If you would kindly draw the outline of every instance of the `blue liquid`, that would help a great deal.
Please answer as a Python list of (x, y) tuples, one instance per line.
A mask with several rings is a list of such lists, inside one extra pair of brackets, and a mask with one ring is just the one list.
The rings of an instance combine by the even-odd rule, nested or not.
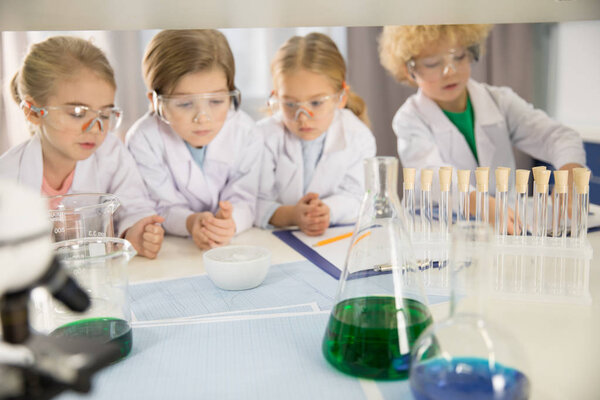
[[(416, 400), (500, 400), (524, 400), (529, 398), (530, 386), (528, 378), (520, 371), (497, 364), (495, 366), (494, 375), (490, 370), (488, 360), (476, 358), (460, 358), (448, 360), (437, 358), (422, 363), (411, 371), (410, 380), (411, 390)], [(497, 385), (495, 393), (492, 385), (492, 376)]]

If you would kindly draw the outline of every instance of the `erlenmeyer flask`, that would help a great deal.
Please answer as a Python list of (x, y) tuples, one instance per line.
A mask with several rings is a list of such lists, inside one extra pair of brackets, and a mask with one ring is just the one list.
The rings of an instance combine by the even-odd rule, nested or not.
[(408, 234), (404, 228), (403, 213), (397, 194), (398, 159), (391, 157), (378, 157), (365, 160), (366, 192), (362, 202), (359, 218), (354, 231), (344, 270), (340, 279), (336, 300), (325, 334), (322, 347), (325, 358), (335, 367), (348, 374), (377, 379), (404, 379), (408, 376), (411, 350), (416, 339), (432, 322), (421, 282), (420, 272), (416, 266)]
[(524, 351), (515, 338), (485, 318), (485, 308), (491, 288), (491, 277), (489, 271), (491, 267), (490, 243), (492, 239), (491, 229), (487, 223), (462, 222), (455, 225), (452, 232), (451, 262), (451, 310), (449, 318), (428, 328), (419, 339), (414, 347), (410, 373), (410, 384), (413, 395), (418, 400), (471, 400), (528, 399), (530, 391), (530, 382), (527, 376), (527, 366)]

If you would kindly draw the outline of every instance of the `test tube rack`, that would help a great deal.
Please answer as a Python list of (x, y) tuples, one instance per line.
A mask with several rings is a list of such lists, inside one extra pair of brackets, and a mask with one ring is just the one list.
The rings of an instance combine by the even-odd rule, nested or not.
[[(490, 245), (491, 279), (492, 297), (512, 300), (551, 303), (566, 303), (587, 305), (591, 304), (591, 295), (589, 289), (590, 263), (593, 255), (593, 250), (588, 240), (574, 239), (570, 238), (497, 236)], [(421, 271), (425, 289), (428, 294), (446, 296), (450, 295), (450, 254), (451, 236), (446, 238), (435, 231), (426, 239), (418, 233), (413, 234), (412, 243), (417, 263)]]

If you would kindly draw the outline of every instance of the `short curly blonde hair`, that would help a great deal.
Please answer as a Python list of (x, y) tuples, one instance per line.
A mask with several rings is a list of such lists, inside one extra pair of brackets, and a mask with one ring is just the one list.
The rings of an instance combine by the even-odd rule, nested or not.
[(413, 26), (385, 26), (379, 38), (379, 51), (380, 61), (384, 68), (399, 82), (406, 84), (415, 85), (410, 78), (406, 63), (412, 58), (417, 56), (426, 48), (436, 42), (443, 40), (449, 40), (461, 46), (467, 47), (477, 44), (482, 45), (493, 25), (415, 25)]

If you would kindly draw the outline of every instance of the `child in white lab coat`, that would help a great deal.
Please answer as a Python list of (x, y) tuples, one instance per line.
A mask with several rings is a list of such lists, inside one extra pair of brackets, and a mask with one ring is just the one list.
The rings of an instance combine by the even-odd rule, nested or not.
[(336, 45), (328, 36), (318, 33), (312, 33), (304, 37), (293, 36), (278, 51), (272, 61), (271, 68), (274, 89), (269, 102), (274, 115), (257, 123), (258, 131), (264, 136), (265, 146), (262, 163), (260, 188), (257, 208), (256, 225), (263, 227), (270, 225), (280, 227), (295, 225), (308, 235), (321, 235), (329, 225), (353, 222), (357, 217), (364, 188), (363, 160), (376, 154), (375, 140), (367, 125), (366, 108), (362, 99), (350, 90), (345, 81), (346, 69), (345, 63)]
[(113, 71), (103, 52), (88, 41), (74, 37), (58, 36), (33, 45), (22, 66), (11, 82), (12, 93), (15, 101), (19, 104), (32, 128), (33, 136), (27, 141), (11, 149), (0, 157), (0, 177), (15, 180), (48, 196), (75, 193), (111, 193), (117, 196), (121, 204), (114, 217), (118, 233), (132, 243), (138, 254), (151, 258), (155, 258), (162, 244), (164, 231), (160, 225), (164, 218), (155, 215), (154, 204), (149, 197), (134, 160), (120, 140), (111, 132), (118, 127), (122, 112), (114, 106), (116, 86)]
[[(578, 133), (549, 118), (543, 111), (535, 109), (509, 88), (492, 86), (470, 79), (471, 63), (477, 61), (483, 44), (490, 29), (490, 25), (434, 25), (430, 26), (386, 26), (380, 38), (380, 58), (382, 64), (399, 82), (419, 87), (418, 92), (406, 100), (394, 117), (392, 126), (397, 137), (398, 153), (404, 167), (433, 168), (450, 165), (457, 169), (475, 170), (477, 166), (488, 166), (493, 171), (500, 166), (516, 168), (512, 145), (536, 158), (552, 164), (556, 168), (571, 170), (585, 164), (585, 154), (582, 141)], [(490, 194), (495, 193), (494, 174), (490, 173)], [(491, 196), (490, 210), (494, 210), (494, 200)], [(471, 208), (474, 213), (475, 202), (472, 197)], [(490, 219), (493, 224), (494, 213), (490, 212)], [(512, 232), (512, 220), (507, 228)], [(509, 218), (514, 218), (511, 210)], [(434, 183), (433, 188), (440, 187)]]
[(155, 35), (147, 47), (143, 62), (143, 73), (152, 110), (131, 126), (126, 138), (127, 146), (135, 159), (152, 197), (158, 202), (159, 213), (165, 217), (164, 227), (169, 234), (191, 236), (198, 248), (207, 249), (229, 243), (234, 235), (252, 226), (255, 210), (262, 142), (260, 137), (253, 134), (255, 123), (248, 115), (239, 110), (240, 94), (234, 85), (235, 69), (234, 58), (224, 35), (215, 30), (164, 30)]

